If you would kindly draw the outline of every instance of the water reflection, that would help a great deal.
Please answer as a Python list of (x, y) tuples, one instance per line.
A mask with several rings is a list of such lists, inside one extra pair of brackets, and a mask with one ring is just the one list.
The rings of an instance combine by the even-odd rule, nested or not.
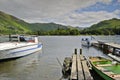
[[(3, 80), (25, 80), (25, 77), (29, 76), (26, 74), (29, 74), (31, 70), (33, 70), (38, 64), (39, 60), (39, 56), (41, 53), (42, 52), (37, 52), (35, 53), (30, 55), (20, 58), (13, 60), (2, 62), (0, 64), (0, 79)], [(25, 76), (26, 75), (28, 76)]]

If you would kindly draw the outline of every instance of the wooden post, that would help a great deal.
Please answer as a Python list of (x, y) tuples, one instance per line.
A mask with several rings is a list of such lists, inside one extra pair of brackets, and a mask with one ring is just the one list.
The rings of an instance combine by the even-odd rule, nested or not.
[(102, 48), (103, 44), (99, 41), (98, 42), (98, 46), (101, 50), (103, 47)]
[(109, 46), (104, 44), (103, 48), (103, 52), (106, 54), (107, 54), (109, 53), (108, 49), (109, 51), (108, 47)]
[(82, 54), (82, 49), (80, 49), (80, 54)]
[(11, 41), (11, 34), (9, 34), (9, 41)]
[(74, 54), (77, 54), (77, 49), (75, 47), (75, 51)]
[(104, 54), (104, 50), (105, 46), (103, 43), (103, 48), (101, 49), (103, 52)]
[(113, 47), (113, 51), (112, 53), (114, 56), (115, 53), (115, 49), (117, 48)]
[(110, 46), (106, 45), (106, 53), (109, 54), (109, 47)]

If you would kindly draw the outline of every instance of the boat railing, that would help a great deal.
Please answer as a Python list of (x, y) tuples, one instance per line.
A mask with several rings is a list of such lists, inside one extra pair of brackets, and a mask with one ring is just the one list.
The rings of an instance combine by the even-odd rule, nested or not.
[(38, 39), (35, 35), (34, 37), (32, 36), (33, 37), (28, 36), (18, 35), (11, 35), (13, 36), (9, 35), (9, 41), (14, 42), (33, 42), (38, 43)]

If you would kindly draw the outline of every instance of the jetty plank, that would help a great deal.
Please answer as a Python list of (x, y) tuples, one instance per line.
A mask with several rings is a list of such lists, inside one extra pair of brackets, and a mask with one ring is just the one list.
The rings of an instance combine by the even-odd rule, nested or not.
[(110, 54), (108, 54), (108, 56), (117, 61), (120, 62), (120, 57)]
[(120, 49), (120, 45), (115, 43), (111, 43), (99, 41), (95, 42), (92, 42), (93, 45), (97, 44), (106, 45), (119, 49)]
[(84, 59), (83, 55), (80, 55), (80, 59), (82, 62), (85, 58)]
[(78, 75), (78, 80), (84, 80), (84, 77), (82, 67), (80, 57), (80, 55), (77, 55), (77, 63)]
[(86, 60), (83, 60), (82, 63), (83, 68), (84, 72), (85, 80), (93, 80), (93, 79), (90, 73), (89, 69), (87, 65)]
[(71, 80), (77, 80), (77, 70), (76, 63), (77, 59), (76, 61), (77, 57), (74, 53), (73, 55), (72, 58), (72, 63), (71, 76)]
[[(119, 62), (120, 62), (120, 56), (119, 58), (120, 48), (120, 44), (115, 43), (111, 43), (99, 41), (98, 42), (97, 44), (100, 45), (98, 47), (102, 49), (100, 50), (104, 51), (102, 52), (106, 54), (113, 59)], [(93, 44), (94, 44), (94, 43), (93, 42)]]
[(107, 45), (120, 49), (120, 45), (119, 44), (111, 43), (105, 43), (105, 45)]

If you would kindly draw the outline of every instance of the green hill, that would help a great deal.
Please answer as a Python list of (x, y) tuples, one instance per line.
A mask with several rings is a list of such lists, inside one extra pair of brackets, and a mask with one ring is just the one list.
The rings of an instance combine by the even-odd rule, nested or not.
[[(72, 35), (76, 34), (74, 35), (81, 33), (82, 34), (88, 34), (103, 35), (117, 35), (115, 34), (119, 35), (118, 34), (120, 35), (120, 19), (118, 19), (114, 18), (109, 20), (105, 20), (91, 26), (91, 27), (83, 29), (80, 29), (80, 28), (76, 27), (66, 26), (58, 24), (52, 23), (28, 23), (13, 16), (5, 13), (1, 11), (0, 12), (0, 34), (41, 34), (39, 35), (45, 34), (49, 35), (53, 34), (51, 35), (57, 35), (55, 34), (59, 35), (63, 34), (64, 35), (71, 35), (72, 33)], [(80, 31), (79, 33), (79, 29), (81, 30)]]
[(115, 34), (119, 35), (120, 33), (120, 19), (112, 18), (114, 19), (106, 20), (105, 20), (91, 26), (92, 27), (87, 28), (82, 31), (82, 34), (92, 34), (105, 35), (117, 35)]
[(92, 28), (96, 29), (109, 28), (120, 28), (120, 19), (114, 18), (113, 19), (102, 21), (97, 24), (92, 25), (90, 28), (91, 30)]
[(68, 29), (69, 27), (68, 26), (64, 26), (59, 24), (51, 23), (28, 23), (13, 16), (5, 13), (1, 11), (0, 12), (0, 34), (11, 34), (9, 33), (14, 34), (21, 34), (32, 33), (33, 35), (33, 33), (38, 31), (40, 32), (44, 32), (60, 29)]
[(29, 27), (32, 31), (48, 31), (55, 30), (59, 28), (64, 29), (68, 29), (68, 26), (64, 26), (59, 24), (51, 23), (32, 23), (34, 24), (30, 24)]
[(13, 16), (7, 14), (0, 11), (0, 33), (7, 33), (5, 34), (12, 33), (26, 33), (30, 32), (30, 30), (27, 26), (26, 27), (27, 23)]

